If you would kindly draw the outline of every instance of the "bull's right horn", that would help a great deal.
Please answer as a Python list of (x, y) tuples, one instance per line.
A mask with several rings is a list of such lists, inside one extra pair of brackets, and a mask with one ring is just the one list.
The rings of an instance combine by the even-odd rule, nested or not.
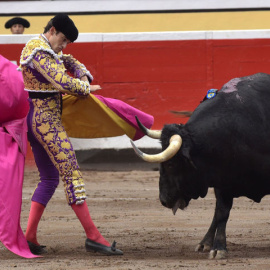
[(139, 157), (145, 161), (150, 162), (155, 162), (159, 163), (164, 162), (172, 158), (179, 150), (182, 144), (182, 138), (179, 136), (181, 135), (173, 135), (170, 139), (170, 143), (168, 147), (163, 151), (161, 153), (155, 154), (149, 155), (151, 154), (146, 154), (139, 150), (131, 140), (131, 143), (135, 152)]
[(140, 121), (137, 116), (135, 116), (137, 123), (139, 127), (145, 135), (146, 135), (154, 139), (160, 139), (161, 137), (161, 130), (151, 130), (145, 127)]

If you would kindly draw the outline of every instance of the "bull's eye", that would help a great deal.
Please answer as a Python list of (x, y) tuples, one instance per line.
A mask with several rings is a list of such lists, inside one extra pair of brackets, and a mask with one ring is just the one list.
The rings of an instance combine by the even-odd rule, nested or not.
[(166, 163), (166, 170), (169, 170), (171, 173), (173, 171), (175, 166), (173, 162), (170, 160)]
[(173, 168), (173, 164), (171, 163), (168, 164), (168, 169), (172, 170)]

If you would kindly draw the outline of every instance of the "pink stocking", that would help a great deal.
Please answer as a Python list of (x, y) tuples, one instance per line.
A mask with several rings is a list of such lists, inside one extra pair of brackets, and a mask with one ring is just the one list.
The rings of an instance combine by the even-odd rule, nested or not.
[(38, 225), (45, 208), (45, 206), (41, 204), (34, 201), (32, 201), (29, 216), (26, 232), (25, 236), (26, 236), (27, 241), (29, 241), (37, 245), (39, 245), (39, 243), (37, 241), (37, 231)]
[(83, 204), (77, 204), (79, 205), (73, 204), (71, 206), (72, 208), (76, 214), (82, 225), (88, 238), (91, 240), (96, 242), (107, 246), (111, 246), (109, 242), (105, 240), (96, 227), (91, 218), (88, 208), (87, 203), (86, 204), (85, 200)]

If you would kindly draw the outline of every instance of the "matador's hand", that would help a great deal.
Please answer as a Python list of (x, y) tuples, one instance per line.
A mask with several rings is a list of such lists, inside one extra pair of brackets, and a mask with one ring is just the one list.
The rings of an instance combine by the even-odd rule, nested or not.
[(92, 92), (102, 89), (100, 85), (90, 85), (90, 92)]

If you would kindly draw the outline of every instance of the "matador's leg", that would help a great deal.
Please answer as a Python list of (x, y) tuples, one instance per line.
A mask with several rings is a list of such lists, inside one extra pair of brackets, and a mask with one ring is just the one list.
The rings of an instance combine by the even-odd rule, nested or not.
[(32, 132), (36, 138), (45, 150), (52, 162), (59, 172), (64, 184), (67, 200), (70, 205), (74, 203), (79, 204), (83, 203), (86, 197), (84, 186), (84, 184), (74, 151), (69, 138), (66, 133), (61, 123), (61, 116), (60, 99), (58, 95), (57, 98), (51, 97), (44, 99), (32, 99), (32, 103), (30, 103), (30, 110), (33, 110), (32, 117)]

